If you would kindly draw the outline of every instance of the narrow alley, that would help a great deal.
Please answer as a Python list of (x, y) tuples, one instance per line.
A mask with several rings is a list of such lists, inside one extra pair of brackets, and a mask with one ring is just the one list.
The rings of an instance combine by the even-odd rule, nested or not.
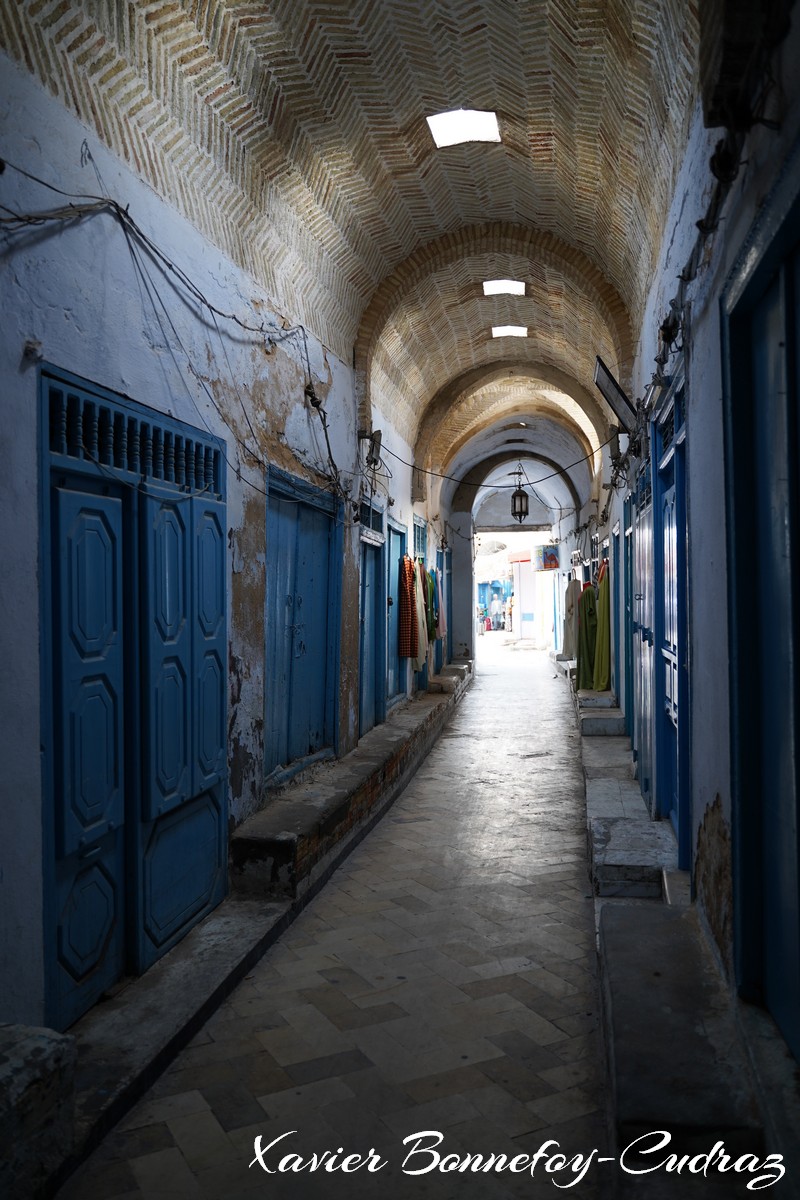
[(0, 505), (0, 1198), (15, 1200), (237, 1200), (241, 1197), (484, 1200), (569, 1194), (592, 1200), (737, 1200), (776, 1185), (779, 1200), (800, 1199), (800, 3), (775, 0), (0, 0), (0, 372), (4, 415)]
[[(530, 1153), (553, 1137), (570, 1156), (605, 1144), (591, 905), (587, 876), (584, 796), (576, 720), (568, 691), (542, 652), (513, 649), (501, 632), (480, 639), (478, 674), (448, 727), (402, 796), (147, 1095), (60, 1193), (62, 1200), (103, 1200), (168, 1197), (321, 1196), (498, 1197), (555, 1195), (541, 1164), (534, 1175), (402, 1175), (406, 1136), (427, 1129), (443, 1133), (442, 1153)], [(380, 1173), (267, 1175), (252, 1162), (254, 1137), (262, 1135), (264, 1145), (294, 1129), (264, 1160), (273, 1168), (285, 1154), (338, 1150), (365, 1154), (372, 1147), (389, 1163)], [(592, 1173), (578, 1191), (592, 1196)], [(431, 1160), (420, 1154), (409, 1170)]]

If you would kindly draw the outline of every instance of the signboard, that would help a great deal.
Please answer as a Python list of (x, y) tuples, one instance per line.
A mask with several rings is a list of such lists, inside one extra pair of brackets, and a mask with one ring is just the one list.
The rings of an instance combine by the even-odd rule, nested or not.
[(558, 570), (559, 566), (559, 557), (558, 546), (552, 545), (550, 546), (538, 546), (534, 548), (532, 563), (533, 570), (537, 571), (548, 570)]

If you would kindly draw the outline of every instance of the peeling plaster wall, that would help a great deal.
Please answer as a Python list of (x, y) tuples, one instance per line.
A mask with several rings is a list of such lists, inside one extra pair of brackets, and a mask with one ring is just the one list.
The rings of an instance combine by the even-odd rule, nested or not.
[[(40, 1021), (43, 1017), (42, 898), (42, 808), (40, 751), (39, 564), (37, 369), (22, 357), (26, 340), (38, 342), (43, 360), (224, 438), (228, 461), (228, 539), (230, 818), (235, 825), (261, 805), (263, 786), (264, 688), (264, 601), (266, 568), (265, 462), (326, 486), (314, 468), (326, 465), (325, 443), (319, 416), (303, 399), (305, 380), (302, 339), (294, 336), (267, 350), (263, 338), (219, 318), (218, 327), (150, 266), (174, 329), (158, 323), (143, 294), (120, 226), (108, 213), (78, 221), (33, 229), (0, 243), (4, 271), (0, 355), (4, 385), (3, 471), (0, 475), (0, 534), (4, 550), (0, 610), (3, 634), (4, 687), (0, 690), (0, 737), (7, 766), (4, 800), (0, 807), (0, 974), (4, 981), (0, 1020)], [(0, 105), (3, 157), (70, 193), (105, 193), (129, 208), (131, 216), (216, 306), (252, 324), (280, 322), (255, 284), (101, 145), (96, 136), (68, 113), (12, 62), (0, 55), (3, 90)], [(357, 468), (356, 417), (352, 371), (309, 335), (308, 350), (314, 386), (328, 413), (333, 456), (347, 481)], [(67, 201), (7, 168), (0, 178), (0, 200), (19, 213), (46, 210)], [(357, 536), (344, 544), (343, 647), (358, 646)], [(340, 696), (341, 742), (349, 747), (357, 714), (357, 652), (343, 675)], [(216, 405), (239, 436), (263, 461), (243, 450), (215, 409)]]

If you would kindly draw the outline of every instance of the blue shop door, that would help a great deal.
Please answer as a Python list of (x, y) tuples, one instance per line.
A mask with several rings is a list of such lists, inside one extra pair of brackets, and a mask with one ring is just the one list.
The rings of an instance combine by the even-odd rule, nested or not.
[(361, 550), (360, 639), (359, 708), (359, 736), (363, 736), (377, 724), (379, 646), (380, 558), (380, 547), (362, 541)]
[(649, 483), (641, 492), (636, 514), (635, 528), (634, 613), (634, 658), (635, 694), (634, 744), (637, 755), (637, 775), (643, 798), (650, 805), (653, 788), (653, 673), (654, 651), (653, 524), (652, 495)]
[(266, 711), (265, 768), (267, 774), (318, 753), (332, 744), (331, 665), (333, 629), (329, 630), (331, 517), (320, 509), (276, 495), (269, 496), (267, 562)]
[(387, 668), (386, 695), (389, 700), (405, 691), (405, 661), (398, 656), (399, 639), (400, 577), (402, 562), (405, 551), (406, 539), (405, 534), (389, 525), (387, 531)]
[(141, 499), (141, 621), (143, 732), (142, 802), (136, 889), (136, 970), (144, 970), (181, 938), (189, 928), (219, 903), (225, 894), (227, 835), (225, 813), (226, 746), (226, 683), (225, 534), (224, 505), (210, 499), (148, 496)]
[[(798, 861), (798, 637), (796, 566), (800, 531), (796, 514), (797, 442), (796, 413), (788, 408), (789, 376), (786, 347), (800, 347), (800, 317), (795, 313), (795, 327), (787, 326), (784, 276), (776, 279), (752, 316), (755, 479), (747, 494), (757, 499), (757, 570), (753, 572), (758, 612), (752, 656), (760, 671), (759, 705), (760, 727), (759, 779), (749, 805), (757, 801), (761, 815), (763, 987), (765, 1001), (795, 1056), (800, 1060), (800, 871)], [(795, 267), (793, 284), (800, 284), (800, 270)]]
[(123, 973), (125, 961), (125, 728), (132, 715), (125, 710), (124, 667), (123, 510), (119, 498), (57, 488), (53, 492), (53, 550), (54, 676), (56, 713), (54, 774), (57, 937), (53, 994), (57, 1027), (66, 1029)]
[(292, 647), (290, 701), (289, 758), (293, 760), (318, 753), (328, 744), (326, 712), (327, 708), (329, 639), (328, 632), (330, 540), (331, 522), (328, 515), (311, 507), (299, 506), (298, 516), (293, 638)]

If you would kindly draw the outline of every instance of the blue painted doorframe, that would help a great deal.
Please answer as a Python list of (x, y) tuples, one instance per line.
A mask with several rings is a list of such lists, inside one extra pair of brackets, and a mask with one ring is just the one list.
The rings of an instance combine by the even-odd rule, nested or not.
[(800, 391), (800, 154), (798, 150), (765, 204), (730, 279), (722, 300), (728, 553), (731, 723), (732, 820), (736, 976), (741, 995), (768, 1007), (796, 1059), (800, 1060), (800, 795), (798, 729), (800, 714), (800, 516), (800, 429), (798, 423)]
[(385, 585), (384, 543), (364, 539), (361, 543), (360, 645), (359, 702), (359, 737), (386, 719), (386, 622), (383, 618), (387, 608)]
[(634, 711), (634, 747), (637, 766), (637, 776), (642, 794), (649, 808), (652, 804), (653, 786), (653, 683), (654, 627), (653, 534), (653, 502), (650, 464), (648, 461), (638, 481), (634, 512), (633, 615)]
[(685, 459), (686, 435), (683, 366), (679, 364), (653, 415), (651, 438), (657, 468), (654, 474), (655, 624), (654, 628), (655, 658), (654, 668), (655, 804), (657, 814), (671, 821), (678, 845), (679, 865), (684, 871), (691, 868), (690, 726), (689, 643), (687, 591), (688, 585), (687, 510), (685, 492)]
[(387, 542), (386, 565), (387, 569), (386, 592), (387, 616), (386, 620), (387, 630), (386, 634), (387, 652), (386, 696), (389, 703), (407, 693), (407, 660), (398, 656), (399, 636), (400, 588), (400, 573), (402, 561), (405, 554), (407, 533), (400, 525), (388, 519), (387, 524)]
[(46, 996), (46, 1020), (57, 1029), (67, 1028), (125, 973), (145, 970), (223, 898), (227, 887), (227, 644), (224, 461), (219, 443), (207, 435), (65, 373), (45, 366), (41, 371), (42, 609), (42, 694)]

